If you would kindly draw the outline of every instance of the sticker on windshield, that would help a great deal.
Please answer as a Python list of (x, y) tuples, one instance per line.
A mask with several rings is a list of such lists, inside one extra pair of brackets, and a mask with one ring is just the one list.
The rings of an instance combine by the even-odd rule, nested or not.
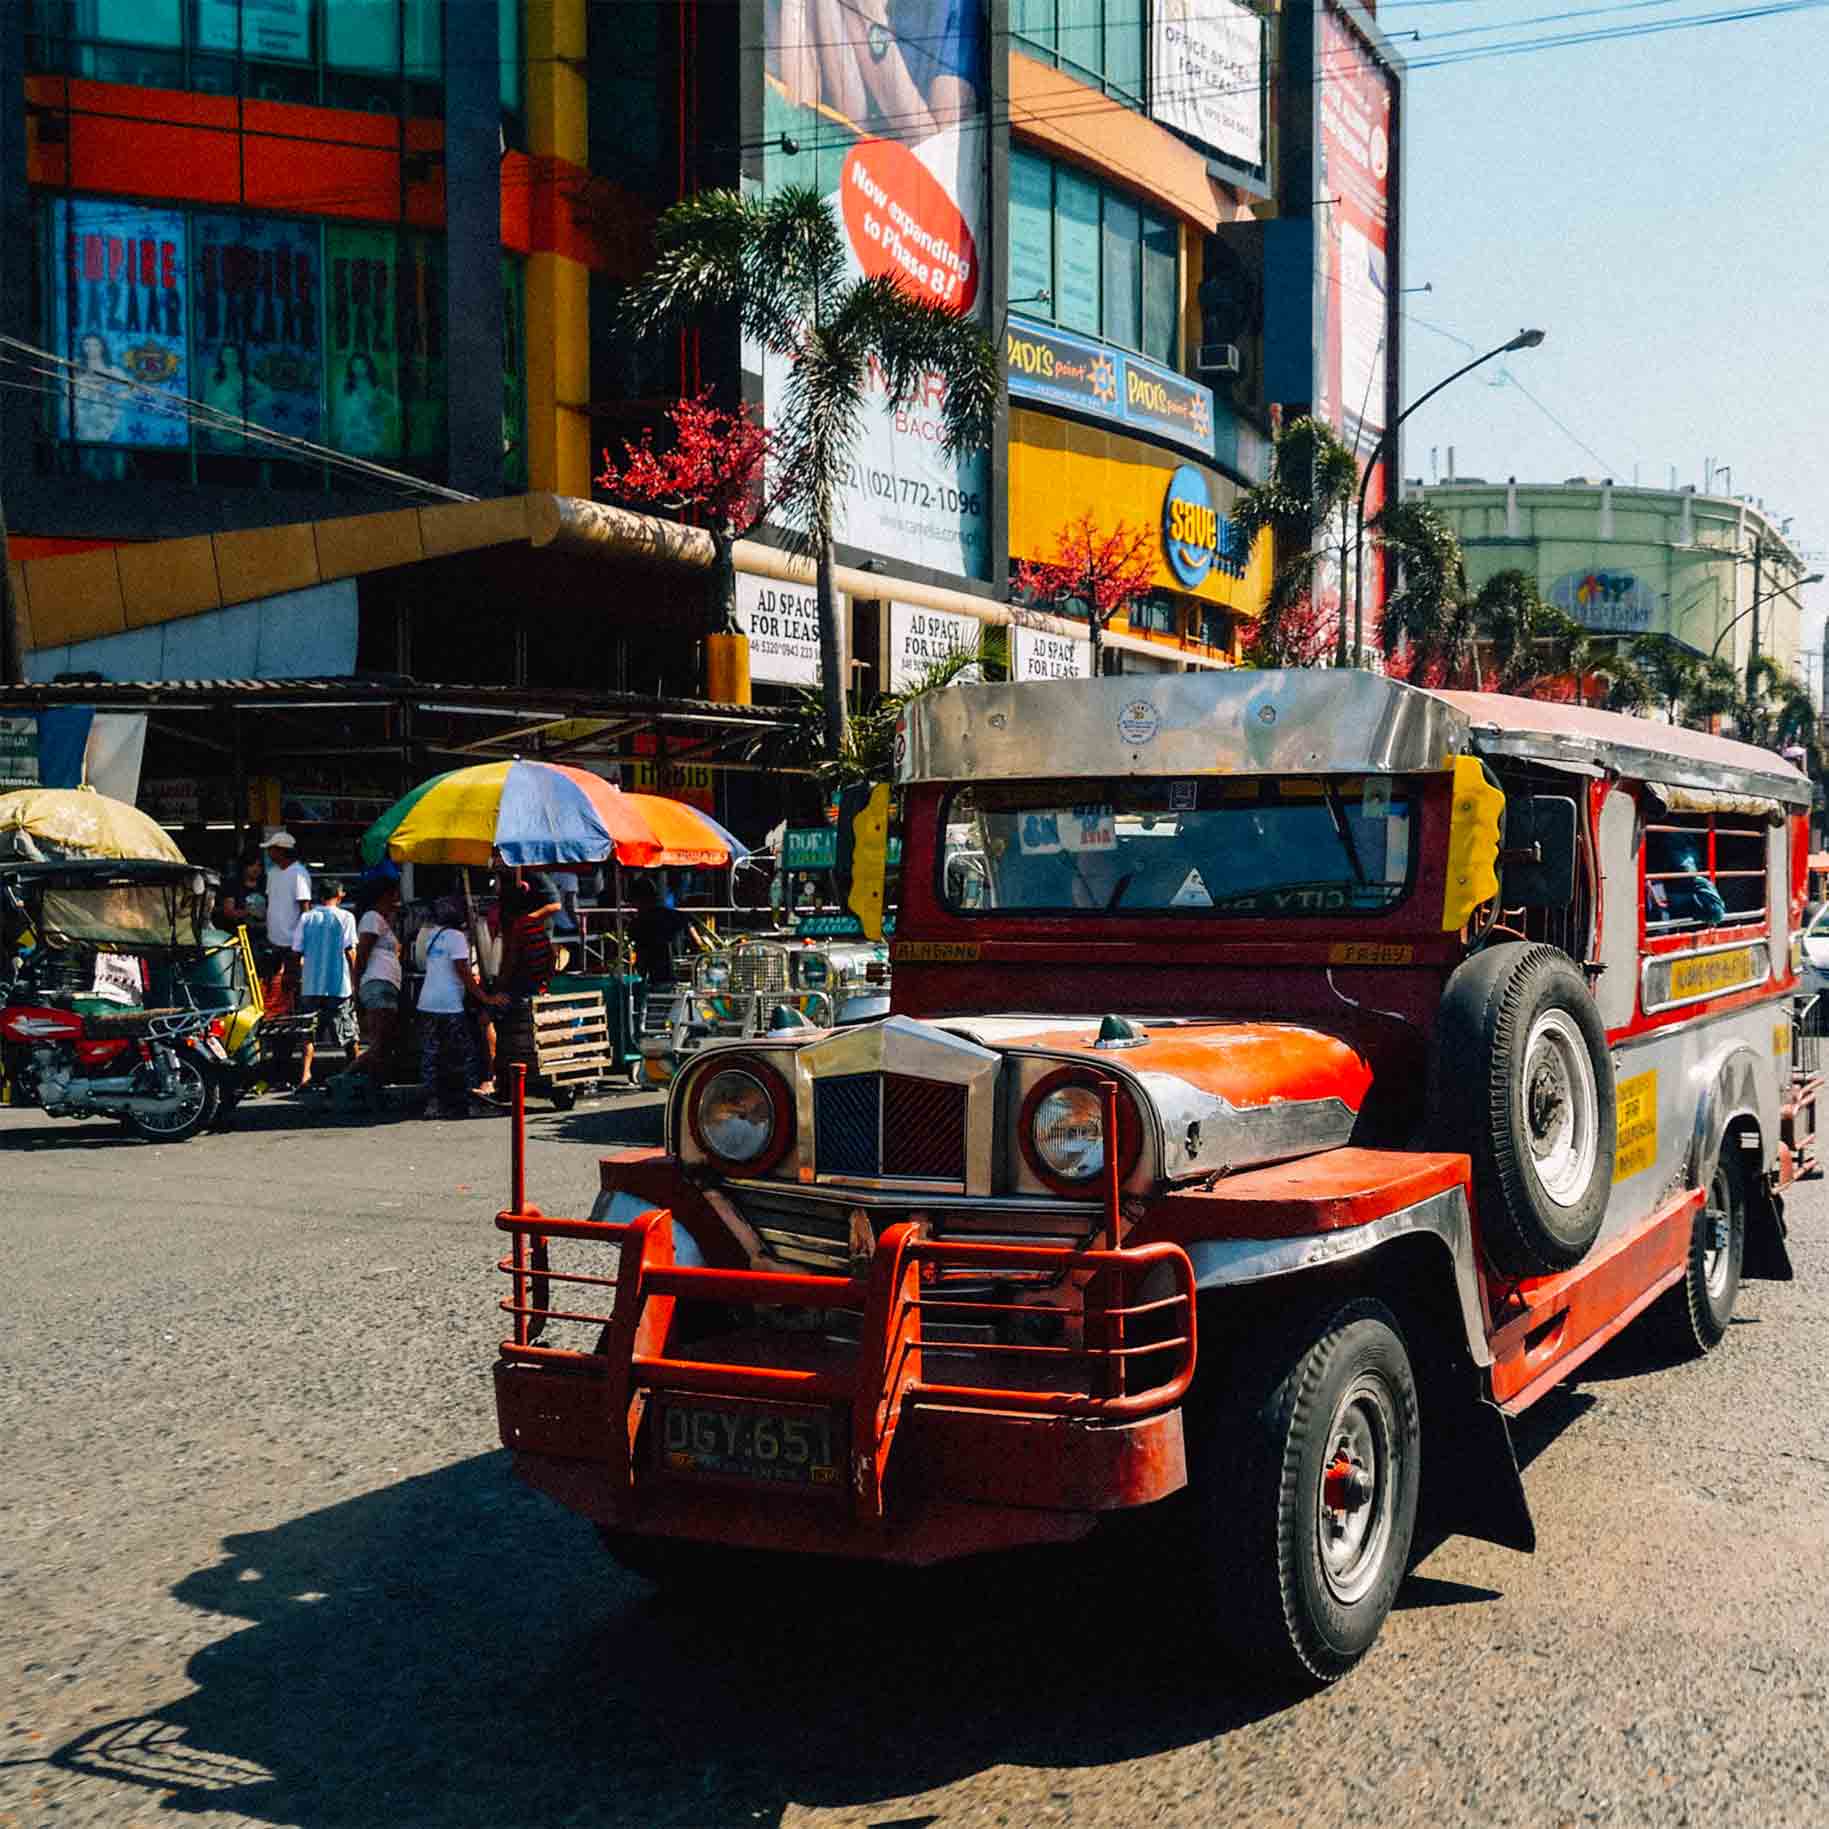
[(1366, 778), (1363, 789), (1360, 812), (1366, 819), (1389, 816), (1391, 804), (1391, 784), (1388, 778), (1374, 776)]
[(1082, 805), (1073, 807), (1069, 814), (1059, 817), (1058, 824), (1061, 841), (1067, 851), (1076, 853), (1114, 851), (1117, 847), (1114, 809), (1107, 805)]
[(1160, 722), (1160, 714), (1152, 702), (1145, 700), (1128, 702), (1119, 713), (1117, 727), (1121, 740), (1127, 744), (1137, 746), (1149, 743), (1157, 733)]
[(1169, 785), (1169, 810), (1173, 812), (1196, 811), (1198, 806), (1198, 782), (1191, 780), (1172, 780)]
[(1057, 810), (1028, 811), (1019, 815), (1018, 835), (1020, 851), (1025, 855), (1057, 855), (1064, 849), (1059, 829), (1063, 814)]
[(1213, 900), (1197, 866), (1189, 870), (1181, 885), (1171, 899), (1171, 906), (1185, 907), (1194, 906), (1213, 907)]

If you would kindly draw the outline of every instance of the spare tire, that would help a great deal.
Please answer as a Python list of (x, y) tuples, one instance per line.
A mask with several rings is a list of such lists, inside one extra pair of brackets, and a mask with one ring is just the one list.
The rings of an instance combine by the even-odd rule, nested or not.
[(1500, 1272), (1515, 1276), (1552, 1274), (1579, 1264), (1599, 1234), (1611, 1190), (1616, 1146), (1616, 1102), (1612, 1067), (1604, 1026), (1582, 974), (1568, 956), (1549, 946), (1518, 942), (1490, 946), (1467, 960), (1450, 977), (1439, 1008), (1431, 1106), (1435, 1145), (1471, 1154), (1478, 1223), (1486, 1254)]

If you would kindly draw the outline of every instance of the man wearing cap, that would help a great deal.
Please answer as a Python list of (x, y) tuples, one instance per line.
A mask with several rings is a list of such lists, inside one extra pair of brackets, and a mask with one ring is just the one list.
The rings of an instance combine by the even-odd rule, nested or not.
[(289, 831), (281, 829), (269, 835), (265, 847), (269, 863), (267, 879), (267, 940), (269, 948), (282, 958), (296, 955), (296, 937), (300, 921), (313, 902), (310, 872), (297, 859), (296, 841)]
[[(312, 903), (311, 876), (297, 857), (296, 841), (290, 832), (280, 828), (270, 833), (264, 844), (268, 860), (266, 931), (268, 955), (262, 970), (275, 975), (268, 978), (268, 1001), (284, 1012), (296, 1011), (300, 994), (300, 957), (297, 949), (298, 926)], [(274, 1071), (282, 1079), (290, 1075), (293, 1046), (289, 1035), (279, 1041), (274, 1052)]]

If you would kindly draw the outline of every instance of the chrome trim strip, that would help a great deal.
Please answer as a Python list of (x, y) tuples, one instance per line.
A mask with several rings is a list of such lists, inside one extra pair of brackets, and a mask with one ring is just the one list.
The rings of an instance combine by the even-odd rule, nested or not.
[[(1649, 1015), (1708, 1001), (1758, 988), (1770, 981), (1771, 972), (1769, 937), (1763, 935), (1675, 953), (1654, 955), (1643, 959), (1640, 969), (1640, 1005), (1643, 1013)], [(1662, 969), (1666, 975), (1666, 984), (1675, 965), (1693, 959), (1717, 956), (1740, 952), (1757, 957), (1756, 975), (1733, 984), (1706, 990), (1679, 998), (1653, 999), (1650, 989), (1654, 972)]]
[(1470, 1221), (1464, 1188), (1458, 1186), (1361, 1226), (1288, 1238), (1196, 1240), (1186, 1246), (1200, 1290), (1241, 1286), (1315, 1270), (1365, 1255), (1404, 1235), (1433, 1236), (1448, 1249), (1469, 1352), (1478, 1366), (1492, 1364), (1478, 1291)]

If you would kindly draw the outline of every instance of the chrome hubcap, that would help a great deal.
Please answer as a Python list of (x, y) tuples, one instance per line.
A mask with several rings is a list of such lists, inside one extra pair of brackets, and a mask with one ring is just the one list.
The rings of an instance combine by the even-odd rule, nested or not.
[(1527, 1132), (1534, 1170), (1546, 1195), (1558, 1206), (1573, 1207), (1586, 1191), (1593, 1173), (1597, 1150), (1597, 1095), (1594, 1075), (1583, 1038), (1571, 1016), (1557, 1009), (1544, 1012), (1533, 1025), (1526, 1045), (1522, 1078)]
[(1384, 1380), (1369, 1372), (1352, 1382), (1338, 1404), (1327, 1435), (1327, 1455), (1321, 1473), (1317, 1512), (1317, 1548), (1322, 1575), (1336, 1600), (1348, 1606), (1363, 1598), (1379, 1578), (1388, 1551), (1393, 1524), (1397, 1434), (1395, 1402)]

